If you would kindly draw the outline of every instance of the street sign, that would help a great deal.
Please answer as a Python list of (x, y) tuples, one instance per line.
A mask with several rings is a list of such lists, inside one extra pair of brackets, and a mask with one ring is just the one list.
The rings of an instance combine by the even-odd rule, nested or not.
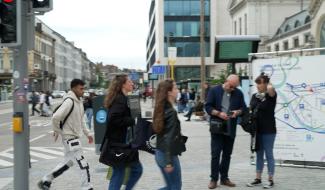
[(176, 62), (177, 51), (177, 47), (168, 47), (168, 59), (171, 60), (175, 60)]
[(166, 68), (163, 64), (162, 66), (153, 66), (152, 69), (152, 74), (159, 74), (157, 75), (161, 74), (165, 74), (166, 72)]
[(153, 74), (149, 73), (149, 80), (158, 80), (158, 75), (157, 74)]
[(131, 73), (128, 75), (129, 77), (132, 81), (136, 81), (139, 80), (139, 74), (135, 72), (134, 72), (132, 73)]

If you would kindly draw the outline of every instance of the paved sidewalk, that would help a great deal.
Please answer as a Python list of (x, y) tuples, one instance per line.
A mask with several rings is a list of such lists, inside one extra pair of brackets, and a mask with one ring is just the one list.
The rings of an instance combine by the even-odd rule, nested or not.
[[(190, 190), (202, 190), (206, 189), (209, 181), (210, 161), (210, 137), (208, 124), (204, 121), (198, 121), (184, 122), (185, 118), (180, 113), (179, 117), (182, 123), (182, 128), (184, 135), (190, 136), (187, 143), (187, 151), (180, 157), (182, 170), (183, 182), (183, 189)], [(298, 168), (280, 167), (276, 167), (275, 184), (274, 190), (320, 190), (325, 189), (325, 170), (317, 169)], [(250, 165), (249, 136), (239, 128), (235, 143), (230, 171), (230, 179), (238, 185), (234, 188), (229, 188), (222, 185), (216, 189), (252, 189), (245, 186), (246, 183), (255, 178), (255, 166)], [(140, 158), (144, 168), (144, 172), (135, 190), (152, 190), (161, 188), (164, 184), (161, 174), (154, 160), (154, 156), (144, 152), (140, 152)], [(91, 175), (94, 186), (94, 189), (102, 190), (107, 189), (108, 181), (105, 179), (106, 175), (106, 167), (98, 163), (98, 156), (93, 152), (87, 152), (85, 155), (89, 162), (91, 167)], [(76, 168), (64, 174), (54, 181), (52, 190), (79, 190), (79, 177)], [(45, 160), (47, 161), (38, 162), (33, 165), (30, 171), (30, 189), (35, 190), (37, 181), (46, 173), (53, 169), (60, 160)], [(0, 178), (8, 177), (3, 174), (9, 171), (0, 170)], [(7, 190), (12, 189), (12, 183), (2, 189)], [(151, 105), (144, 105), (143, 108), (150, 109)], [(253, 189), (262, 189), (262, 187), (256, 187)], [(52, 146), (61, 146), (57, 143)], [(85, 138), (83, 144), (86, 144)]]

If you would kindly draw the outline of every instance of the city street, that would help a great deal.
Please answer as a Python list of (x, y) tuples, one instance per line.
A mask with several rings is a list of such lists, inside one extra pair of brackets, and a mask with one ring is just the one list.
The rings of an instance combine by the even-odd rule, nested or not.
[[(208, 189), (207, 186), (209, 181), (210, 161), (210, 135), (208, 131), (208, 124), (204, 121), (200, 121), (193, 118), (191, 122), (185, 122), (185, 117), (181, 114), (178, 115), (182, 123), (182, 128), (184, 135), (190, 136), (187, 145), (187, 151), (181, 156), (181, 160), (183, 184), (183, 189), (194, 190)], [(31, 144), (31, 157), (34, 161), (30, 170), (30, 189), (35, 190), (37, 189), (36, 185), (38, 181), (43, 175), (52, 170), (61, 159), (61, 144), (58, 142), (54, 143), (50, 133), (51, 129), (48, 127), (31, 127), (31, 139), (36, 138)], [(287, 167), (276, 166), (275, 190), (302, 190), (308, 188), (310, 190), (319, 190), (325, 188), (325, 172), (321, 169), (314, 169)], [(230, 171), (230, 179), (234, 181), (238, 186), (234, 188), (228, 188), (222, 185), (219, 189), (251, 189), (244, 185), (255, 177), (255, 166), (250, 164), (249, 136), (238, 127), (238, 133), (235, 144)], [(164, 183), (160, 172), (154, 160), (153, 156), (145, 152), (141, 152), (140, 158), (144, 168), (144, 173), (136, 188), (138, 190), (146, 190), (157, 189), (163, 186)], [(85, 138), (83, 138), (84, 151), (91, 167), (91, 173), (94, 189), (107, 189), (107, 184), (106, 175), (107, 167), (98, 163), (98, 156), (94, 151), (94, 145), (88, 145)], [(75, 190), (79, 189), (79, 178), (76, 167), (55, 180), (53, 184), (53, 189)], [(0, 190), (13, 190), (12, 178), (13, 174), (12, 167), (9, 167), (0, 169)], [(142, 110), (151, 110), (151, 103), (149, 100), (148, 103), (142, 106)]]
[[(1, 141), (0, 146), (0, 168), (13, 167), (13, 135), (11, 123), (13, 113), (12, 106), (12, 101), (7, 103), (1, 103), (0, 106), (1, 107), (0, 112), (0, 122), (1, 120), (0, 129), (0, 137)], [(49, 125), (48, 126), (50, 117), (31, 116), (29, 117), (30, 129), (30, 138), (31, 146), (41, 146), (39, 145), (46, 146), (53, 144), (47, 141), (41, 141), (45, 138), (50, 135), (51, 129)], [(56, 107), (63, 99), (54, 99), (52, 107)], [(37, 154), (31, 153), (37, 156), (42, 156), (41, 154)], [(50, 158), (45, 156), (39, 158)], [(32, 161), (38, 161), (36, 158)], [(30, 107), (31, 110), (31, 106)]]

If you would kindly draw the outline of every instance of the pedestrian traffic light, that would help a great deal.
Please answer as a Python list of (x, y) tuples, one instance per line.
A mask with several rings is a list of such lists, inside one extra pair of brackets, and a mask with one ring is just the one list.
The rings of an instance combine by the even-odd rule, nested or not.
[(36, 12), (47, 12), (52, 10), (53, 8), (53, 0), (33, 0), (33, 10)]
[(0, 46), (8, 47), (12, 46), (16, 46), (20, 44), (20, 28), (21, 12), (20, 10), (21, 0), (0, 0)]

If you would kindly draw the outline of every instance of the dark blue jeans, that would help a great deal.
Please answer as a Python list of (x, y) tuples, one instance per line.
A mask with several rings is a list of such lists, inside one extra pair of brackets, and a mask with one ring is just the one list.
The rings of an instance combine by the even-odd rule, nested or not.
[[(232, 152), (235, 139), (229, 136), (218, 134), (211, 134), (211, 157), (212, 155), (211, 162), (211, 176), (210, 176), (212, 181), (218, 181), (219, 177), (219, 172), (221, 177), (221, 181), (229, 180), (228, 175), (228, 174), (231, 157)], [(222, 152), (221, 164), (220, 162), (221, 152)]]
[(165, 153), (157, 149), (155, 155), (156, 162), (160, 169), (163, 175), (164, 179), (166, 183), (166, 187), (159, 189), (162, 190), (181, 190), (182, 185), (181, 172), (181, 168), (178, 156), (173, 156), (173, 161), (172, 165), (174, 168), (174, 170), (170, 173), (165, 172), (164, 167), (165, 169), (166, 164), (165, 159)]
[[(113, 172), (109, 185), (108, 190), (120, 190), (121, 187), (124, 179), (126, 166), (121, 166), (119, 167), (113, 167)], [(131, 190), (135, 185), (141, 176), (142, 174), (143, 169), (141, 163), (139, 162), (135, 164), (129, 167), (131, 168), (127, 184), (125, 190)]]

